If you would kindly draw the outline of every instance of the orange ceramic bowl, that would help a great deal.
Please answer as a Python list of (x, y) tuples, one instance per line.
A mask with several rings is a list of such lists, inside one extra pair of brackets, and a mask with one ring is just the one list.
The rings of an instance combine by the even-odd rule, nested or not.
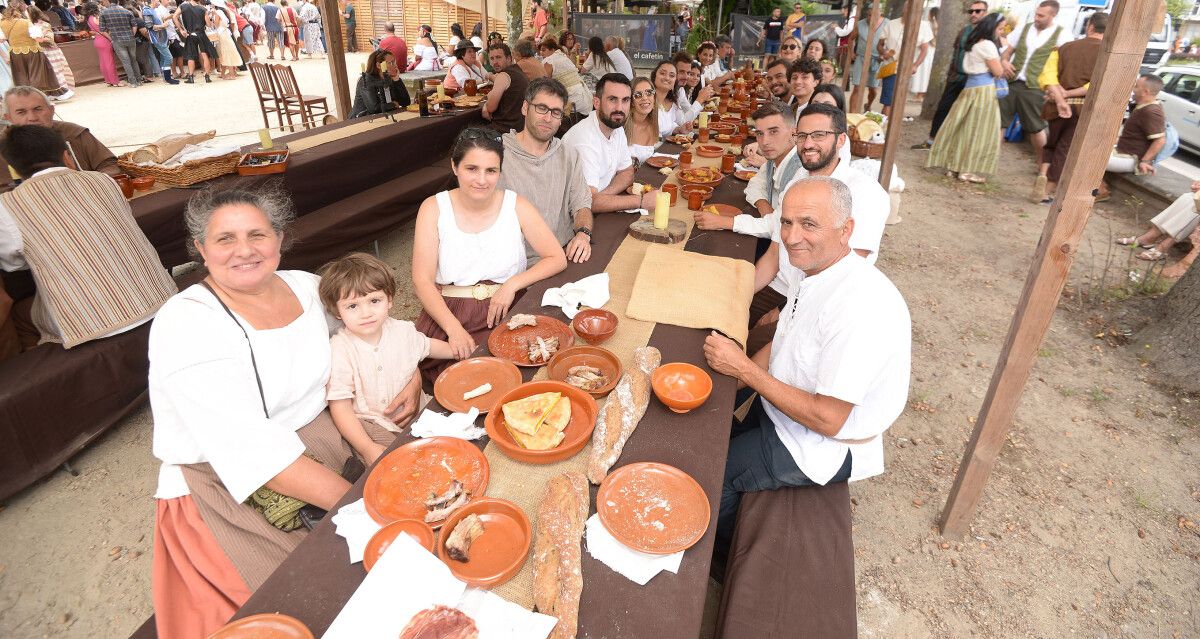
[[(584, 448), (591, 437), (598, 413), (598, 407), (594, 398), (583, 390), (559, 381), (533, 381), (522, 385), (505, 394), (495, 403), (485, 419), (485, 428), (490, 439), (510, 458), (531, 464), (546, 464), (568, 459)], [(547, 450), (532, 450), (524, 448), (514, 440), (504, 422), (503, 405), (518, 399), (546, 392), (559, 392), (572, 401), (572, 412), (570, 420), (564, 431), (564, 439), (558, 446)]]
[(652, 375), (652, 387), (655, 394), (662, 403), (676, 413), (686, 413), (704, 403), (711, 393), (713, 385), (711, 377), (702, 369), (692, 364), (678, 362), (661, 365)]
[(605, 309), (585, 309), (577, 314), (572, 322), (572, 327), (582, 340), (591, 345), (597, 345), (609, 339), (615, 332), (618, 322), (617, 315)]
[(230, 623), (210, 635), (208, 639), (313, 639), (313, 634), (302, 622), (290, 616), (278, 613), (264, 613), (247, 617)]
[[(437, 555), (450, 569), (453, 575), (472, 586), (490, 588), (508, 581), (520, 571), (528, 556), (532, 537), (532, 528), (527, 515), (514, 503), (504, 500), (492, 498), (482, 498), (471, 503), (452, 514), (441, 530), (437, 544)], [(479, 516), (484, 527), (483, 533), (474, 540), (469, 549), (469, 561), (461, 562), (450, 558), (444, 546), (455, 528), (463, 518), (473, 513)]]
[(688, 184), (681, 187), (681, 198), (687, 200), (691, 192), (700, 192), (702, 195), (702, 202), (707, 200), (712, 196), (713, 188), (702, 185)]
[(369, 572), (384, 552), (401, 533), (406, 533), (413, 537), (419, 544), (431, 552), (435, 552), (437, 535), (430, 526), (423, 521), (414, 519), (403, 519), (388, 524), (375, 533), (369, 541), (364, 550), (363, 565), (365, 570)]
[(156, 179), (153, 177), (145, 176), (147, 177), (140, 177), (132, 179), (132, 183), (135, 190), (142, 191), (148, 190), (154, 186)]

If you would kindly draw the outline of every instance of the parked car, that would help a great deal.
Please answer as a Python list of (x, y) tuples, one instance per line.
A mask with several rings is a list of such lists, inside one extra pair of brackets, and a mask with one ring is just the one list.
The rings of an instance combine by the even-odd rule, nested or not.
[(1185, 147), (1194, 152), (1200, 152), (1200, 66), (1168, 66), (1157, 69), (1155, 73), (1162, 78), (1165, 87), (1159, 96), (1162, 103), (1167, 121), (1171, 123), (1178, 132), (1181, 146)]

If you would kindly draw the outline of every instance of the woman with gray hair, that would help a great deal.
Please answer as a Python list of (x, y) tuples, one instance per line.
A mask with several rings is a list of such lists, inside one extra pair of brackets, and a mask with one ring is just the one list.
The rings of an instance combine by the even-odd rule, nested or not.
[(203, 282), (178, 293), (163, 305), (151, 330), (149, 388), (154, 421), (153, 454), (162, 462), (158, 480), (152, 587), (158, 634), (165, 637), (206, 636), (222, 625), (305, 537), (312, 506), (328, 511), (349, 488), (352, 448), (342, 439), (326, 407), (326, 387), (330, 370), (330, 329), (318, 292), (319, 277), (306, 272), (277, 270), (294, 212), (290, 199), (278, 190), (203, 192), (191, 199), (184, 215), (194, 251), (210, 272)]

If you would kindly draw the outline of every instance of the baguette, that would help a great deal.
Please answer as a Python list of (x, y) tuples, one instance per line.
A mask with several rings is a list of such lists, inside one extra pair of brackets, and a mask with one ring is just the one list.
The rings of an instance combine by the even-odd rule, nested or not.
[(600, 484), (621, 455), (624, 445), (635, 429), (647, 410), (651, 393), (651, 375), (661, 362), (661, 354), (656, 348), (647, 346), (634, 349), (634, 365), (626, 371), (600, 411), (594, 431), (587, 478), (594, 484)]
[(548, 639), (572, 639), (576, 636), (579, 604), (583, 586), (581, 571), (581, 541), (590, 507), (590, 498), (587, 480), (581, 473), (567, 472), (552, 478), (547, 484), (545, 493), (539, 505), (533, 559), (533, 590), (535, 609), (539, 612), (556, 617), (558, 621)]

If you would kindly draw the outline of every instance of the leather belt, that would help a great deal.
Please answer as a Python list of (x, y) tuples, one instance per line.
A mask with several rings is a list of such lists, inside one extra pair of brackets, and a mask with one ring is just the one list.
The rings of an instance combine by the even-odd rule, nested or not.
[(478, 283), (474, 285), (468, 286), (445, 285), (441, 287), (440, 292), (442, 296), (454, 298), (464, 298), (480, 300), (490, 299), (502, 286), (499, 284), (490, 284)]

